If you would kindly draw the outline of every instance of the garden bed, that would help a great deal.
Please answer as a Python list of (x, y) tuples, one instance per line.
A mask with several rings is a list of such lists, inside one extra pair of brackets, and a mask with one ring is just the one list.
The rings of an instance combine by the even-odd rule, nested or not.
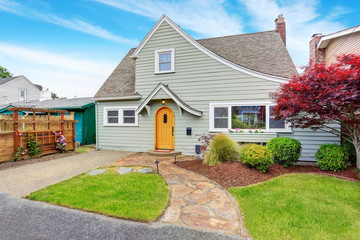
[(240, 162), (224, 162), (216, 166), (210, 167), (204, 164), (202, 160), (193, 160), (189, 161), (183, 161), (176, 164), (178, 166), (203, 175), (216, 182), (225, 188), (241, 186), (245, 186), (265, 181), (278, 176), (290, 173), (309, 173), (328, 174), (340, 177), (353, 179), (360, 181), (359, 173), (355, 167), (349, 167), (343, 171), (339, 172), (323, 171), (317, 166), (297, 166), (285, 168), (283, 166), (276, 164), (271, 165), (267, 173), (261, 173), (257, 170), (246, 166)]

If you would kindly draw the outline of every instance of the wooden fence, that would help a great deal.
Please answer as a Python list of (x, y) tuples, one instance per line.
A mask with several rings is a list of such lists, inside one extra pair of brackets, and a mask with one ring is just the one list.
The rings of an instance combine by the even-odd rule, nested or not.
[[(14, 159), (14, 154), (19, 146), (26, 146), (27, 142), (32, 134), (40, 144), (41, 151), (41, 155), (59, 152), (56, 148), (56, 141), (58, 137), (55, 133), (60, 133), (65, 136), (67, 145), (66, 146), (66, 150), (71, 150), (75, 149), (75, 144), (74, 140), (75, 136), (75, 126), (74, 113), (72, 112), (70, 116), (65, 116), (66, 110), (41, 109), (33, 108), (22, 108), (12, 107), (7, 109), (13, 111), (13, 114), (0, 115), (0, 162), (9, 161)], [(24, 115), (20, 115), (18, 111), (28, 113)], [(29, 113), (33, 113), (30, 116)]]

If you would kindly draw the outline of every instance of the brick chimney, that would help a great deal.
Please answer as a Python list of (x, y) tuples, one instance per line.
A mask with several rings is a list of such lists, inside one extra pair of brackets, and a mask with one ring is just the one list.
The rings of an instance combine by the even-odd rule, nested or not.
[(320, 33), (315, 33), (317, 34), (313, 34), (312, 37), (311, 41), (309, 43), (309, 58), (311, 65), (314, 65), (316, 63), (320, 63), (325, 61), (325, 49), (319, 49), (317, 48), (318, 44), (320, 41), (322, 36), (325, 36)]
[(279, 18), (276, 18), (274, 22), (275, 22), (275, 29), (280, 35), (280, 36), (282, 39), (286, 47), (286, 24), (284, 19), (283, 14), (281, 14), (277, 17)]

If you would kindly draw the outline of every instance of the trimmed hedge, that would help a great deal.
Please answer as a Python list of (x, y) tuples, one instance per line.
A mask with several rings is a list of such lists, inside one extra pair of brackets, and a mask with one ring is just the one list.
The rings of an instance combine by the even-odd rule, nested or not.
[(219, 134), (214, 137), (214, 138), (210, 144), (204, 160), (205, 164), (209, 166), (213, 166), (217, 165), (226, 160), (239, 160), (240, 154), (240, 145), (234, 140), (225, 134)]
[(301, 154), (302, 146), (301, 148), (301, 143), (297, 140), (292, 138), (286, 137), (278, 137), (280, 138), (275, 138), (270, 140), (267, 144), (267, 148), (271, 155), (272, 161), (285, 167), (288, 167), (289, 165), (293, 165), (298, 161)]
[(335, 172), (345, 170), (348, 157), (344, 152), (341, 146), (336, 144), (324, 144), (320, 146), (318, 150), (315, 154), (317, 161), (317, 165), (323, 170), (328, 170), (333, 171)]
[(241, 151), (241, 162), (246, 165), (246, 166), (255, 168), (261, 172), (267, 172), (269, 168), (272, 163), (272, 159), (267, 151), (266, 147), (255, 144), (248, 144), (250, 145), (246, 145), (242, 146)]

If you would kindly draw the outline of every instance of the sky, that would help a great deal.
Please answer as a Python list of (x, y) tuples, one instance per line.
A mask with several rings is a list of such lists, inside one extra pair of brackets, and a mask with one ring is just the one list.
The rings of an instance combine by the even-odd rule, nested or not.
[(339, 1), (335, 0), (320, 1), (314, 0), (186, 0), (179, 1), (173, 0), (166, 1), (154, 0), (48, 0), (0, 0), (0, 20), (2, 28), (0, 38), (0, 65), (8, 69), (14, 76), (23, 75), (34, 83), (39, 84), (62, 97), (86, 97), (93, 96), (125, 55), (129, 49), (138, 45), (160, 17), (164, 13), (195, 39), (270, 30), (274, 29), (274, 19), (280, 14), (284, 14), (287, 30), (287, 48), (296, 66), (299, 67), (308, 64), (308, 44), (313, 34), (318, 33), (328, 34), (360, 24), (360, 1), (348, 0)]

